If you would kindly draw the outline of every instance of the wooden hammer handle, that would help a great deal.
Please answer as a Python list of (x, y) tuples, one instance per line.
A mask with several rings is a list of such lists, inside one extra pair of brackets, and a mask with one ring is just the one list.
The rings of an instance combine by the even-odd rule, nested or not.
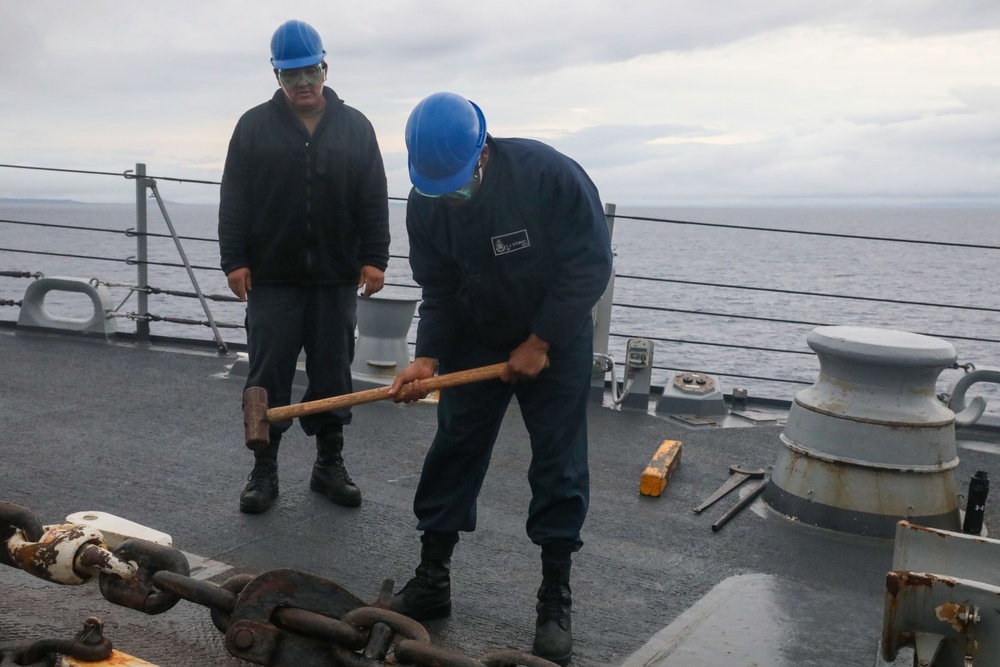
[[(268, 409), (266, 414), (268, 422), (275, 422), (332, 410), (340, 409), (377, 401), (389, 398), (389, 385), (376, 388), (313, 401)], [(498, 378), (506, 367), (507, 362), (494, 364), (436, 376), (422, 380), (423, 385), (431, 391), (461, 385)]]

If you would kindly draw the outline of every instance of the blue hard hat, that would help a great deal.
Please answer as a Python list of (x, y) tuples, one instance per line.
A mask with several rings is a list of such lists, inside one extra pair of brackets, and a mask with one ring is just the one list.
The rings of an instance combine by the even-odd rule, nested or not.
[(452, 93), (442, 92), (430, 95), (418, 103), (409, 116), (405, 131), (410, 181), (420, 192), (430, 195), (442, 195), (457, 190), (470, 181), (487, 137), (485, 117), (479, 107), (462, 96)]
[(319, 34), (313, 27), (301, 21), (295, 20), (288, 20), (276, 29), (271, 40), (271, 62), (274, 69), (292, 69), (314, 65), (321, 62), (326, 54)]

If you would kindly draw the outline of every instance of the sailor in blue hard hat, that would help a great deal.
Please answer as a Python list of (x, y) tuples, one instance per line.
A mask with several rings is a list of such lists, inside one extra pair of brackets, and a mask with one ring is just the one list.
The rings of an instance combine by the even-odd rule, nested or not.
[(424, 98), (413, 109), (404, 130), (412, 188), (406, 210), (410, 267), (422, 294), (413, 362), (398, 374), (388, 392), (396, 402), (412, 402), (428, 395), (423, 381), (433, 376), (506, 361), (501, 378), (442, 390), (438, 404), (438, 429), (425, 458), (413, 504), (421, 539), (421, 559), (414, 576), (387, 603), (390, 609), (420, 621), (450, 615), (450, 563), (460, 533), (477, 529), (476, 503), (508, 405), (516, 397), (530, 440), (532, 460), (527, 472), (531, 493), (525, 532), (541, 550), (542, 578), (537, 594), (534, 654), (564, 665), (572, 655), (570, 571), (572, 556), (583, 544), (580, 534), (589, 503), (586, 414), (592, 369), (593, 329), (591, 311), (607, 287), (612, 265), (610, 239), (597, 189), (578, 163), (539, 141), (489, 136), (483, 110), (463, 96), (444, 91)]
[(483, 169), (489, 158), (489, 149), (486, 145), (487, 133), (485, 119), (481, 110), (475, 103), (453, 93), (437, 93), (422, 100), (410, 114), (405, 130), (405, 138), (408, 151), (408, 164), (410, 179), (419, 194), (432, 197), (447, 195), (457, 199), (469, 199), (481, 180)]
[[(277, 27), (270, 42), (271, 64), (281, 89), (241, 116), (230, 141), (220, 192), (219, 229), (221, 264), (232, 292), (247, 303), (247, 339), (249, 362), (246, 387), (264, 388), (271, 408), (290, 404), (299, 353), (305, 351), (308, 385), (303, 402), (351, 393), (358, 290), (367, 298), (382, 289), (389, 256), (388, 194), (384, 166), (373, 126), (361, 112), (345, 104), (326, 83), (325, 50), (317, 30), (300, 20), (289, 20)], [(304, 416), (298, 421), (305, 434), (316, 437), (317, 453), (309, 483), (310, 489), (345, 507), (359, 507), (362, 493), (347, 472), (344, 460), (344, 427), (352, 422), (350, 409)], [(254, 451), (254, 466), (240, 495), (239, 508), (244, 513), (267, 512), (279, 495), (277, 455), (282, 436), (292, 424), (288, 420), (270, 425), (267, 447)]]
[(297, 20), (289, 20), (281, 25), (272, 36), (271, 45), (271, 62), (275, 75), (293, 110), (300, 114), (311, 114), (318, 117), (325, 106), (325, 100), (322, 92), (328, 66), (324, 60), (326, 53), (319, 34), (312, 26)]

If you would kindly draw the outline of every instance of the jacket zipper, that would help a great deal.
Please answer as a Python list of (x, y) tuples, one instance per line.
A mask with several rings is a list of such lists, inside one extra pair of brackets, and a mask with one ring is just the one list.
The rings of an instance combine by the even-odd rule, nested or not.
[(312, 208), (313, 172), (312, 156), (310, 143), (308, 140), (305, 144), (306, 150), (306, 269), (307, 275), (311, 275), (314, 258), (313, 255), (313, 246), (312, 239), (313, 235)]

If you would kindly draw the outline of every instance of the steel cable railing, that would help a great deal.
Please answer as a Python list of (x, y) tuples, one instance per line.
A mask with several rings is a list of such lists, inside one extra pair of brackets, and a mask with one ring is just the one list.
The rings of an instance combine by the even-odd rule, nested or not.
[[(740, 313), (718, 309), (670, 307), (623, 299), (617, 295), (624, 281), (648, 285), (671, 283), (706, 290), (738, 290), (813, 299), (866, 302), (879, 305), (904, 307), (911, 310), (928, 308), (981, 313), (1000, 313), (1000, 309), (983, 306), (901, 299), (799, 290), (667, 277), (656, 277), (616, 271), (616, 294), (614, 323), (623, 312), (639, 311), (682, 314), (686, 316), (757, 322), (775, 325), (792, 325), (809, 328), (838, 325), (844, 323)], [(731, 224), (682, 220), (649, 216), (613, 214), (614, 221), (639, 221), (681, 226), (820, 237), (867, 242), (880, 242), (991, 251), (1000, 250), (1000, 246), (980, 243), (967, 243), (828, 232), (799, 229), (786, 229), (746, 224)], [(617, 339), (640, 338), (669, 343), (691, 349), (699, 347), (718, 347), (790, 355), (814, 355), (810, 350), (799, 350), (753, 345), (650, 335), (646, 332), (630, 333), (611, 331), (609, 336)], [(915, 333), (958, 341), (996, 345), (1000, 340), (982, 335), (957, 335), (909, 328)], [(720, 376), (795, 384), (811, 384), (814, 379), (804, 380), (767, 377), (701, 368), (702, 372)], [(690, 262), (680, 267), (681, 271), (691, 272), (695, 267)], [(681, 370), (653, 364), (654, 369), (662, 371)]]
[[(973, 310), (1000, 314), (1000, 309), (964, 304), (952, 304), (796, 290), (635, 275), (616, 273), (616, 280), (633, 280), (654, 283), (666, 283), (824, 298), (863, 301), (911, 306)], [(829, 326), (829, 323), (745, 315), (733, 313), (681, 309), (633, 303), (613, 302), (616, 307), (631, 309), (683, 313), (725, 318), (751, 319), (762, 321), (813, 326)], [(121, 234), (130, 237), (140, 235), (133, 230), (91, 227), (0, 218), (0, 223), (88, 232)], [(133, 259), (4, 247), (0, 247), (2, 252), (126, 263), (132, 265), (138, 263)], [(1000, 340), (935, 333), (927, 333), (928, 335), (1000, 344)], [(921, 240), (895, 239), (846, 235), (833, 235), (848, 238), (859, 238), (900, 242), (929, 243)], [(682, 221), (620, 215), (616, 218), (648, 220), (680, 224), (702, 224)], [(177, 235), (180, 240), (218, 244), (217, 238)], [(38, 277), (40, 273), (0, 271), (0, 277)], [(184, 268), (182, 263), (147, 261), (145, 265), (175, 268)], [(997, 246), (962, 244), (942, 244), (970, 248), (1000, 250)], [(141, 235), (149, 238), (170, 239), (172, 235), (147, 232)], [(211, 271), (221, 271), (220, 267), (213, 265), (193, 265), (193, 268)], [(405, 288), (420, 289), (414, 283), (385, 283), (387, 285)], [(738, 227), (759, 231), (790, 231), (755, 227)], [(831, 234), (800, 231), (791, 233), (826, 236)], [(408, 260), (408, 255), (390, 254), (391, 259)], [(748, 349), (769, 349), (750, 346), (733, 346)], [(733, 227), (729, 225), (706, 224), (712, 227)], [(671, 342), (695, 342), (674, 340)], [(620, 337), (627, 334), (612, 334)]]
[[(677, 313), (722, 318), (730, 318), (782, 324), (789, 324), (813, 327), (828, 326), (835, 326), (836, 323), (799, 320), (700, 310), (683, 309), (649, 305), (614, 302), (614, 306), (630, 309)], [(1000, 343), (1000, 339), (965, 336), (951, 334), (927, 332), (913, 332), (929, 336), (987, 343)], [(962, 308), (962, 306), (950, 306), (943, 304), (933, 304), (886, 299), (873, 299), (868, 300), (880, 303), (890, 303), (900, 305), (924, 306), (946, 308)], [(806, 296), (821, 296), (846, 299), (852, 299), (856, 297), (801, 292)], [(733, 285), (717, 285), (721, 287), (728, 287), (734, 289), (763, 289), (761, 288), (750, 288)], [(986, 308), (969, 308), (973, 310), (984, 310), (988, 312), (1000, 312), (998, 309)], [(612, 333), (612, 335), (623, 337), (634, 337), (627, 334)], [(740, 346), (746, 349), (757, 349), (752, 347)], [(695, 341), (682, 341), (684, 342), (695, 343)]]
[(667, 278), (655, 278), (622, 274), (616, 274), (616, 279), (632, 279), (663, 283), (668, 283), (720, 288), (735, 289), (815, 297), (820, 297), (897, 304), (902, 305), (944, 308), (953, 308), (965, 310), (977, 310), (987, 312), (1000, 313), (1000, 309), (960, 304), (947, 304), (854, 295), (832, 294), (817, 292), (784, 289), (741, 285), (737, 285)]
[(791, 234), (821, 237), (898, 243), (975, 249), (1000, 250), (1000, 246), (960, 243), (934, 240), (894, 238), (827, 232), (762, 227), (750, 225), (741, 225), (675, 220), (671, 219), (615, 214), (615, 219), (624, 219), (700, 227), (727, 229), (745, 231), (759, 231), (772, 233)]
[[(973, 310), (1000, 314), (1000, 309), (970, 305), (949, 304), (785, 289), (634, 275), (616, 273), (615, 280), (633, 280), (654, 283), (668, 283), (833, 299), (854, 300), (911, 306)], [(700, 310), (694, 310), (616, 301), (612, 304), (618, 308), (678, 313), (723, 318), (745, 319), (766, 322), (807, 326), (831, 326), (831, 323)], [(91, 227), (0, 218), (0, 223), (37, 227), (136, 236), (135, 230)], [(5, 247), (0, 247), (1, 252), (125, 263), (131, 265), (138, 263), (134, 258), (122, 258)], [(746, 345), (716, 343), (682, 339), (670, 339), (645, 336), (653, 340), (683, 344), (729, 347), (741, 349), (796, 354), (812, 354), (808, 352)], [(917, 332), (925, 335), (988, 343), (1000, 343), (998, 339), (964, 336), (934, 332)], [(680, 224), (702, 225), (700, 223), (643, 217), (619, 215), (615, 217)], [(890, 239), (879, 237), (860, 237), (849, 235), (834, 235), (839, 237), (902, 242), (928, 243), (922, 240)], [(146, 260), (145, 265), (172, 268), (185, 268), (181, 263)], [(177, 238), (187, 241), (218, 243), (216, 238), (181, 235)], [(0, 276), (39, 277), (40, 273), (0, 271)], [(402, 288), (419, 289), (418, 285), (387, 281), (385, 285)], [(968, 244), (949, 244), (980, 249), (1000, 250), (1000, 247)], [(219, 272), (221, 268), (211, 265), (191, 265), (196, 269)], [(170, 239), (171, 235), (147, 232), (143, 235), (150, 238)], [(171, 294), (171, 290), (149, 287), (151, 293)], [(623, 338), (636, 337), (636, 334), (612, 332), (612, 336)], [(758, 231), (790, 231), (755, 227), (738, 227)], [(408, 260), (408, 255), (390, 254), (391, 259)], [(800, 234), (826, 236), (831, 234), (813, 232), (792, 232)], [(710, 227), (734, 227), (730, 225), (705, 224)], [(173, 294), (177, 296), (195, 296), (192, 294)], [(220, 300), (235, 300), (219, 297), (214, 297)]]
[[(813, 299), (853, 301), (913, 308), (950, 309), (993, 314), (1000, 313), (1000, 309), (984, 306), (889, 298), (759, 286), (671, 277), (637, 275), (631, 272), (615, 272), (616, 290), (625, 282), (650, 285), (671, 284), (702, 288), (762, 293)], [(900, 244), (907, 244), (996, 251), (1000, 246), (819, 231), (684, 220), (646, 216), (612, 214), (613, 221), (640, 221), (671, 225), (774, 234), (792, 234), (802, 236)], [(619, 298), (611, 301), (616, 314), (632, 312), (673, 313), (724, 320), (738, 320), (803, 327), (831, 326), (829, 322), (814, 320), (732, 312), (721, 309), (670, 307)], [(812, 355), (812, 351), (759, 344), (755, 341), (723, 342), (665, 335), (648, 335), (648, 331), (632, 334), (616, 329), (608, 334), (616, 340), (639, 337), (675, 346), (721, 348), (769, 354), (796, 355)], [(120, 258), (79, 253), (0, 247), (0, 252), (101, 261), (170, 268), (184, 268), (185, 264), (147, 259), (141, 262), (134, 257)], [(172, 235), (116, 229), (1, 218), (0, 223), (32, 227), (134, 236), (140, 235), (152, 239), (170, 239)], [(807, 385), (810, 381), (791, 378), (777, 378), (759, 374), (706, 371), (720, 376)], [(982, 336), (951, 335), (934, 332), (914, 332), (942, 338), (996, 345), (1000, 340)], [(113, 176), (129, 179), (138, 178), (129, 170), (120, 173), (32, 167), (22, 167), (27, 169)], [(134, 291), (188, 298), (196, 296), (167, 288), (145, 285), (130, 287)], [(214, 181), (142, 175), (144, 179), (219, 185)], [(217, 238), (177, 235), (178, 239), (199, 243), (218, 244)], [(386, 286), (404, 289), (420, 289), (413, 283), (386, 280)], [(201, 264), (190, 268), (221, 273), (218, 266)], [(404, 254), (391, 254), (391, 260), (404, 262), (409, 258)], [(207, 297), (219, 301), (234, 301), (232, 297), (216, 295)], [(170, 317), (150, 316), (155, 321), (171, 321)], [(653, 365), (654, 369), (663, 371), (676, 370), (660, 365)], [(390, 197), (390, 201), (405, 202), (406, 198)], [(21, 168), (15, 165), (0, 164), (0, 167)], [(14, 305), (11, 301), (0, 301), (0, 305)], [(12, 272), (0, 272), (0, 276), (10, 276)], [(237, 329), (242, 325), (223, 325)]]

